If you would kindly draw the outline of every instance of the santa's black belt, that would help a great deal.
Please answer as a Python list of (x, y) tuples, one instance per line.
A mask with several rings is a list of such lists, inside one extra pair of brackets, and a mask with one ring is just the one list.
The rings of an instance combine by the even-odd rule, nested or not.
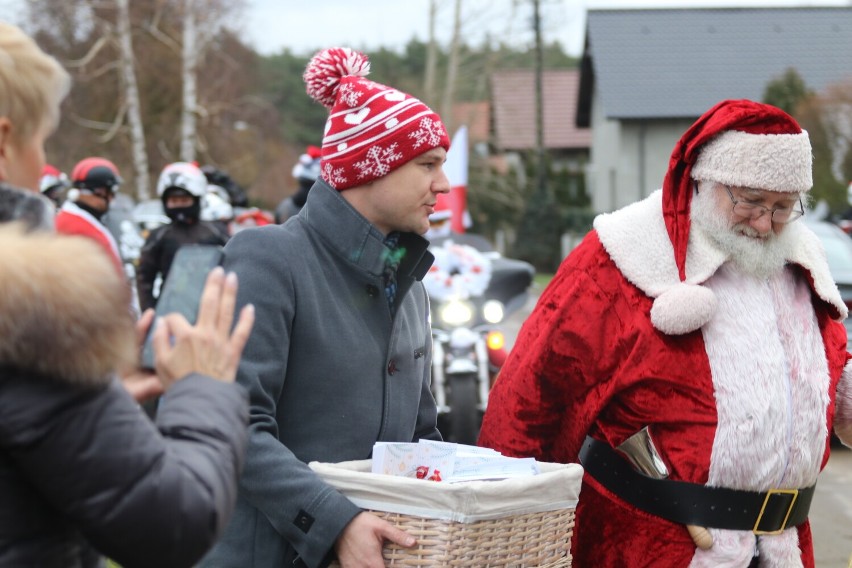
[(580, 452), (580, 461), (587, 473), (603, 486), (627, 503), (641, 510), (676, 523), (734, 530), (748, 530), (758, 534), (777, 534), (789, 527), (797, 526), (806, 521), (816, 485), (801, 489), (773, 489), (766, 492), (756, 492), (713, 487), (681, 481), (651, 478), (635, 470), (630, 463), (606, 443), (587, 437)]

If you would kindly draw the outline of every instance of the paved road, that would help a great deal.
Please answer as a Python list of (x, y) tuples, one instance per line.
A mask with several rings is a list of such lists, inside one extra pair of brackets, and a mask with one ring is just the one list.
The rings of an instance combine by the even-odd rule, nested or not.
[[(852, 568), (852, 450), (844, 448), (834, 449), (825, 469), (820, 476), (811, 509), (810, 516), (814, 541), (816, 564), (817, 568)], [(513, 345), (518, 332), (523, 322), (535, 306), (540, 291), (534, 287), (529, 300), (523, 308), (508, 318), (504, 326), (508, 346)]]

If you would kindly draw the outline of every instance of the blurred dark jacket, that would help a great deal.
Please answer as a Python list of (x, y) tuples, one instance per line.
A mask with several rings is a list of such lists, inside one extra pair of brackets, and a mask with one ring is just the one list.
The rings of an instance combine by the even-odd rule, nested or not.
[[(38, 215), (30, 215), (25, 223), (0, 224), (0, 383), (0, 566), (78, 567), (87, 542), (126, 568), (145, 566), (171, 567), (192, 566), (220, 535), (233, 509), (246, 441), (247, 401), (244, 388), (196, 375), (180, 380), (165, 394), (156, 423), (150, 422), (113, 374), (119, 362), (135, 355), (135, 343), (125, 321), (128, 293), (106, 257), (91, 240), (42, 232), (23, 233), (20, 225), (39, 226)], [(8, 203), (17, 208), (35, 196), (0, 186), (0, 220), (15, 220)]]

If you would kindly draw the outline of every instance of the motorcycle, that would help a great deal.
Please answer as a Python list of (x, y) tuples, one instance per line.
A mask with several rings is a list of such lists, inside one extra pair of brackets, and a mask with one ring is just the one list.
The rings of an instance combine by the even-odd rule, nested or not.
[(506, 258), (491, 249), (484, 239), (471, 235), (456, 235), (433, 243), (430, 248), (437, 259), (424, 281), (431, 303), (433, 347), (432, 366), (432, 393), (437, 404), (439, 429), (446, 441), (475, 445), (493, 382), (508, 354), (500, 324), (507, 316), (524, 306), (534, 274), (533, 266), (525, 262)]

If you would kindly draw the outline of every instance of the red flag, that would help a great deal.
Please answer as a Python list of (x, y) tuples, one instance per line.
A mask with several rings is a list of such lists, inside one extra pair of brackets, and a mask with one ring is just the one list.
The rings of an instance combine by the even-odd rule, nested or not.
[(449, 203), (452, 214), (451, 219), (451, 227), (453, 232), (464, 233), (466, 228), (472, 225), (467, 207), (468, 161), (468, 135), (467, 126), (463, 125), (456, 132), (451, 143), (444, 169), (450, 183)]

